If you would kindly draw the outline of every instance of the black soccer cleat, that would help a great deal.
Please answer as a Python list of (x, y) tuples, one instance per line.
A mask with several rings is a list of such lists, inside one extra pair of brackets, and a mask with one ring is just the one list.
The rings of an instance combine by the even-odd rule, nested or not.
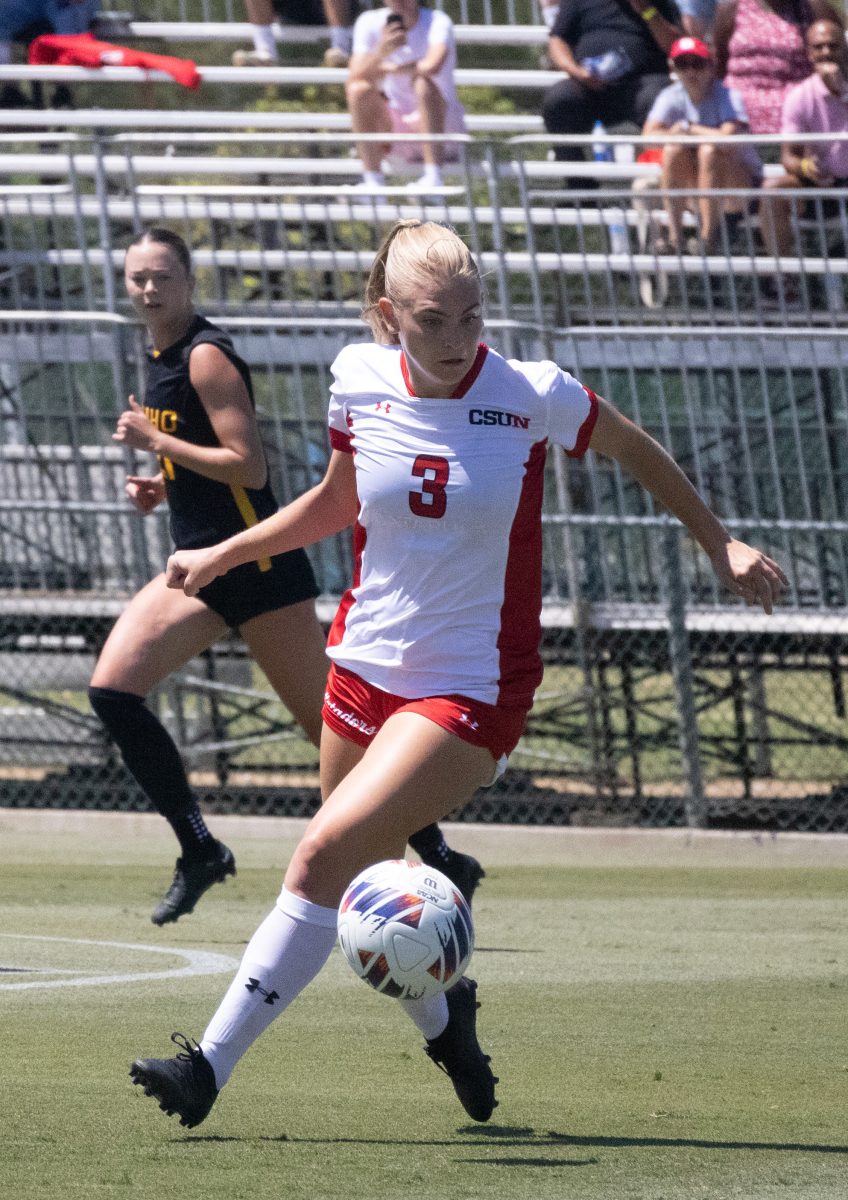
[(495, 1085), (500, 1081), (493, 1074), (489, 1065), (490, 1057), (482, 1052), (476, 1034), (476, 1011), (480, 1004), (476, 999), (477, 983), (464, 977), (446, 994), (449, 1012), (448, 1026), (438, 1037), (428, 1041), (424, 1051), (450, 1077), (458, 1097), (469, 1116), (480, 1122), (488, 1121), (498, 1103), (495, 1097)]
[(180, 916), (191, 913), (200, 897), (215, 883), (223, 882), (227, 876), (237, 874), (234, 855), (222, 842), (214, 841), (214, 848), (210, 857), (187, 862), (182, 858), (177, 859), (173, 880), (167, 892), (151, 915), (152, 922), (159, 926), (178, 920)]
[(154, 1097), (168, 1117), (178, 1113), (181, 1126), (192, 1128), (204, 1121), (219, 1094), (212, 1068), (198, 1045), (180, 1033), (173, 1033), (170, 1039), (184, 1050), (172, 1059), (138, 1059), (133, 1062), (129, 1073), (133, 1083), (142, 1087), (145, 1095)]
[(446, 856), (428, 864), (442, 871), (458, 888), (470, 906), (472, 902), (472, 898), (477, 887), (486, 874), (481, 864), (472, 856), (449, 848)]

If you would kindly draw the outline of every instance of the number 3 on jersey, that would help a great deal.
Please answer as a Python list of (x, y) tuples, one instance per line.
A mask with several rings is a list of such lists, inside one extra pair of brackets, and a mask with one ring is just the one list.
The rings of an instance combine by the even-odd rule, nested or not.
[(409, 505), (412, 513), (418, 516), (432, 518), (442, 518), (446, 509), (446, 487), (449, 475), (449, 463), (445, 458), (427, 455), (419, 455), (415, 460), (412, 467), (412, 476), (422, 481), (420, 490), (409, 492)]

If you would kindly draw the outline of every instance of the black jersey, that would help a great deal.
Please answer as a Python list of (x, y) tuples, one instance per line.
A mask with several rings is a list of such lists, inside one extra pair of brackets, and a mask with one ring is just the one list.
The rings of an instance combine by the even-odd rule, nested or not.
[[(177, 549), (204, 547), (215, 544), (272, 514), (278, 506), (269, 482), (257, 490), (215, 481), (164, 457), (159, 457), (170, 510), (171, 535)], [(236, 352), (229, 336), (202, 316), (195, 316), (184, 337), (161, 352), (148, 352), (148, 380), (144, 406), (149, 420), (160, 430), (192, 444), (202, 446), (220, 446), (207, 413), (190, 381), (189, 361), (192, 350), (200, 344), (213, 344), (232, 362), (245, 382), (251, 402), (255, 406), (249, 369)]]

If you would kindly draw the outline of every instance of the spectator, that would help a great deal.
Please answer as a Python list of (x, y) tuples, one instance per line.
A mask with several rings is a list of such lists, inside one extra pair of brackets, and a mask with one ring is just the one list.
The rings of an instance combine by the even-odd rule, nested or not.
[[(598, 119), (606, 125), (629, 121), (641, 128), (655, 99), (669, 81), (666, 57), (673, 42), (681, 35), (675, 5), (667, 0), (562, 0), (549, 39), (550, 62), (567, 77), (549, 90), (542, 105), (545, 128), (553, 134), (589, 133)], [(558, 160), (579, 161), (583, 156), (580, 147), (562, 145), (555, 147)]]
[[(649, 113), (644, 130), (645, 134), (657, 133), (711, 135), (721, 138), (748, 131), (748, 120), (741, 97), (717, 79), (711, 51), (702, 40), (685, 36), (671, 45), (669, 64), (677, 80), (661, 92)], [(661, 185), (663, 189), (711, 189), (759, 187), (762, 177), (762, 163), (755, 147), (724, 145), (714, 141), (690, 145), (679, 143), (668, 144), (663, 148)], [(722, 214), (744, 211), (745, 199), (736, 197), (724, 199), (702, 196), (697, 199), (700, 242), (707, 249), (713, 248), (719, 239)], [(666, 196), (664, 202), (669, 224), (668, 245), (655, 245), (658, 252), (680, 252), (683, 245), (682, 233), (684, 212), (693, 203), (684, 196)]]
[(355, 0), (244, 0), (246, 14), (253, 27), (254, 50), (239, 49), (234, 52), (232, 60), (234, 66), (274, 66), (278, 61), (277, 43), (274, 22), (276, 15), (284, 24), (325, 25), (329, 26), (330, 44), (323, 56), (324, 65), (337, 68), (347, 66), (350, 57)]
[[(363, 12), (355, 22), (352, 54), (346, 92), (354, 132), (368, 132), (440, 134), (465, 131), (464, 112), (456, 94), (454, 79), (456, 56), (453, 23), (444, 12), (420, 7), (419, 0), (388, 0), (387, 7)], [(425, 163), (422, 177), (410, 185), (410, 190), (425, 191), (442, 185), (442, 165), (445, 155), (444, 143), (423, 141), (419, 143), (401, 143), (396, 150), (400, 157)], [(359, 144), (364, 184), (371, 187), (384, 183), (382, 160), (389, 147), (370, 140)]]
[[(789, 90), (783, 105), (782, 132), (797, 135), (812, 133), (848, 133), (848, 53), (843, 26), (834, 15), (814, 23), (807, 31), (806, 51), (814, 72), (806, 79)], [(791, 254), (792, 209), (798, 202), (779, 196), (780, 190), (788, 188), (848, 188), (848, 142), (835, 140), (804, 145), (802, 141), (784, 144), (781, 157), (784, 174), (767, 182), (767, 194), (762, 205), (762, 229), (767, 248), (774, 256)], [(823, 215), (834, 215), (840, 213), (842, 202), (836, 199), (819, 200)], [(812, 201), (800, 206), (803, 216), (813, 205)]]
[(789, 88), (807, 77), (809, 69), (804, 40), (806, 31), (815, 20), (834, 16), (828, 0), (730, 0), (719, 5), (714, 23), (714, 48), (718, 76), (742, 95), (752, 133), (777, 133), (780, 129), (783, 100)]

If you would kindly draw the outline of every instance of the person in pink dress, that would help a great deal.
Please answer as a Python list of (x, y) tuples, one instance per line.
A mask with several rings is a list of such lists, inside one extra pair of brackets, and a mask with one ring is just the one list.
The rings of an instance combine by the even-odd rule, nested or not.
[(752, 133), (776, 133), (780, 131), (783, 101), (789, 88), (805, 79), (810, 72), (805, 43), (806, 30), (816, 20), (832, 17), (834, 11), (827, 0), (730, 0), (718, 6), (714, 28), (714, 49), (718, 75), (726, 85), (742, 94)]

